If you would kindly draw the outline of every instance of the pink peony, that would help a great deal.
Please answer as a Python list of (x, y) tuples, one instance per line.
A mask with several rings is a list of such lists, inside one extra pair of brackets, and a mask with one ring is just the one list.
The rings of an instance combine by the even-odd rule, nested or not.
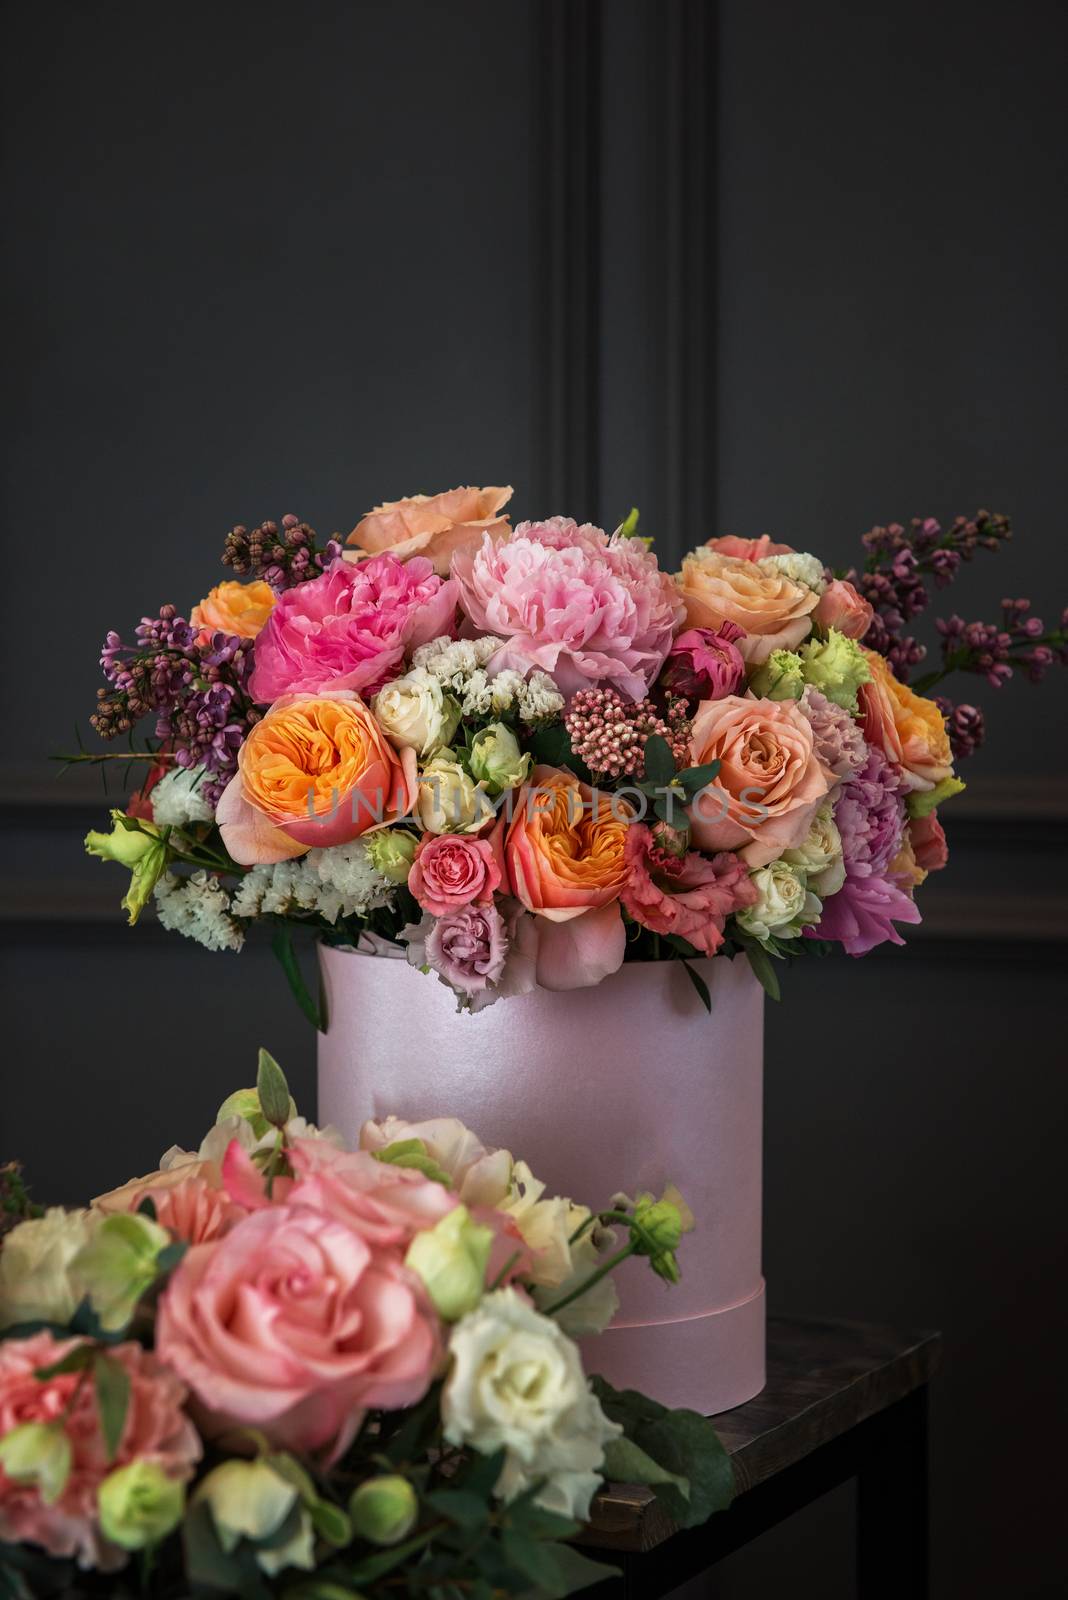
[(744, 637), (744, 629), (726, 620), (715, 630), (700, 628), (690, 629), (678, 635), (667, 658), (660, 682), (661, 689), (692, 701), (716, 700), (735, 693), (744, 685), (746, 669), (744, 660), (735, 642)]
[(114, 1460), (108, 1461), (93, 1387), (78, 1371), (38, 1380), (34, 1371), (56, 1363), (83, 1341), (76, 1339), (57, 1340), (44, 1330), (27, 1338), (0, 1342), (0, 1437), (21, 1423), (62, 1421), (72, 1451), (71, 1470), (63, 1491), (53, 1504), (45, 1505), (34, 1483), (10, 1480), (0, 1468), (0, 1541), (37, 1543), (54, 1556), (76, 1556), (80, 1567), (113, 1571), (127, 1563), (127, 1553), (104, 1539), (98, 1524), (97, 1490), (109, 1472), (136, 1459), (149, 1459), (174, 1479), (188, 1480), (201, 1453), (199, 1437), (182, 1407), (187, 1391), (177, 1377), (135, 1342), (109, 1346), (106, 1354), (124, 1369), (130, 1385), (126, 1420)]
[(478, 550), (459, 550), (453, 557), (452, 572), (458, 583), (461, 606), (476, 628), (507, 641), (489, 660), (490, 673), (509, 667), (522, 672), (536, 667), (550, 674), (565, 695), (599, 683), (610, 683), (631, 699), (640, 700), (657, 677), (684, 611), (675, 583), (639, 541), (608, 535), (590, 525), (578, 526), (569, 519), (552, 519), (549, 523), (521, 524), (510, 538), (497, 542), (487, 536)]
[(404, 563), (387, 552), (359, 563), (338, 558), (317, 578), (299, 584), (282, 594), (255, 642), (251, 692), (257, 702), (268, 704), (289, 693), (313, 694), (326, 689), (351, 689), (369, 698), (402, 669), (406, 651), (452, 630), (456, 600), (456, 585), (435, 575), (432, 561), (419, 555)]
[(234, 1425), (253, 1425), (281, 1447), (304, 1451), (330, 1447), (335, 1459), (350, 1443), (367, 1408), (401, 1408), (419, 1400), (430, 1384), (440, 1353), (439, 1325), (419, 1282), (406, 1270), (399, 1250), (374, 1246), (348, 1226), (305, 1206), (279, 1205), (251, 1214), (220, 1241), (193, 1247), (176, 1269), (160, 1302), (156, 1339), (158, 1352), (192, 1388), (209, 1428), (218, 1432)]
[(408, 879), (408, 888), (424, 910), (438, 916), (472, 903), (489, 905), (503, 878), (503, 863), (499, 860), (489, 839), (456, 835), (425, 835), (417, 848)]
[(346, 1225), (375, 1247), (392, 1246), (404, 1253), (415, 1234), (433, 1226), (457, 1204), (457, 1197), (441, 1185), (416, 1171), (380, 1161), (367, 1151), (346, 1152), (321, 1139), (297, 1139), (289, 1154), (296, 1180), (286, 1196), (287, 1204), (309, 1206)]
[(714, 956), (722, 942), (725, 917), (758, 899), (744, 862), (732, 852), (722, 852), (711, 857), (691, 851), (680, 857), (660, 847), (650, 829), (642, 824), (629, 827), (625, 851), (629, 877), (621, 895), (622, 904), (634, 921), (659, 934), (680, 936), (708, 956)]
[(706, 542), (706, 547), (724, 556), (755, 562), (770, 556), (794, 553), (794, 547), (787, 544), (773, 542), (769, 535), (765, 534), (755, 538), (750, 538), (730, 535), (713, 538)]

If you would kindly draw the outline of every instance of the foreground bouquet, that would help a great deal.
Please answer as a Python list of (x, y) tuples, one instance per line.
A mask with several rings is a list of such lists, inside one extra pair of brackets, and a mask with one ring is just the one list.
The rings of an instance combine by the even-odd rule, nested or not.
[[(401, 956), (443, 981), (470, 1011), (539, 986), (558, 990), (596, 984), (627, 960), (747, 955), (768, 991), (778, 992), (770, 959), (842, 950), (860, 956), (921, 920), (914, 892), (948, 857), (938, 809), (964, 786), (953, 769), (983, 738), (976, 706), (925, 697), (952, 671), (974, 672), (999, 687), (1019, 668), (1034, 680), (1068, 655), (1065, 621), (1050, 631), (1022, 600), (1004, 600), (999, 624), (941, 619), (942, 664), (909, 685), (926, 649), (905, 629), (965, 560), (1008, 539), (1008, 522), (985, 512), (943, 528), (931, 519), (871, 530), (863, 570), (834, 575), (817, 556), (762, 539), (713, 538), (686, 557), (678, 575), (663, 572), (632, 516), (613, 534), (560, 517), (509, 527), (506, 489), (464, 489), (380, 507), (325, 549), (296, 517), (230, 532), (223, 558), (245, 581), (224, 581), (184, 618), (170, 605), (138, 625), (132, 645), (108, 634), (94, 728), (106, 739), (128, 735), (131, 758), (150, 765), (145, 782), (87, 849), (130, 868), (129, 920), (153, 897), (161, 922), (215, 949), (240, 950), (250, 923), (272, 921), (279, 955), (311, 1016), (289, 937), (297, 924), (336, 944)], [(135, 742), (135, 724), (154, 718), (154, 739)]]
[(731, 1466), (709, 1423), (586, 1377), (575, 1337), (602, 1331), (617, 1307), (611, 1269), (634, 1254), (669, 1284), (679, 1277), (675, 1251), (691, 1220), (678, 1194), (616, 1196), (601, 1213), (547, 1193), (526, 1166), (453, 1120), (366, 1123), (355, 1151), (298, 1116), (279, 1066), (262, 1051), (257, 1087), (230, 1096), (198, 1151), (168, 1150), (158, 1170), (96, 1199), (88, 1210), (34, 1212), (8, 1170), (4, 1212), (25, 1211), (0, 1248), (0, 1594), (57, 1595), (77, 1579), (77, 1593), (343, 1600), (382, 1593), (562, 1596), (612, 1574), (570, 1545), (605, 1477), (650, 1483), (678, 1523), (692, 1527), (731, 1500)]

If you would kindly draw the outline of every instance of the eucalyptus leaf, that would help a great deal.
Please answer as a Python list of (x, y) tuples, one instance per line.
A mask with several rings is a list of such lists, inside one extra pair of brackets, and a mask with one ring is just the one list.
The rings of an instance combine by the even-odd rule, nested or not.
[(130, 1380), (125, 1368), (107, 1354), (97, 1353), (93, 1362), (93, 1382), (107, 1459), (110, 1463), (115, 1459), (125, 1426), (130, 1398)]
[(676, 772), (676, 763), (670, 745), (660, 734), (653, 734), (647, 739), (644, 750), (644, 764), (645, 776), (648, 781), (661, 787), (667, 786), (674, 779)]
[(565, 1596), (620, 1575), (620, 1569), (591, 1559), (574, 1546), (567, 1544), (549, 1543), (542, 1548), (551, 1556), (553, 1572), (550, 1579), (546, 1569), (546, 1579), (538, 1584), (539, 1596), (544, 1600), (564, 1600)]
[(721, 764), (718, 759), (704, 765), (687, 769), (679, 774), (679, 780), (685, 791), (687, 797), (690, 801), (705, 787), (713, 781), (718, 774)]
[(610, 1480), (622, 1483), (652, 1485), (673, 1483), (688, 1502), (690, 1498), (689, 1480), (684, 1476), (675, 1473), (652, 1458), (634, 1441), (624, 1436), (610, 1440), (605, 1447), (603, 1473)]
[(257, 1091), (262, 1113), (269, 1123), (277, 1127), (283, 1127), (290, 1118), (290, 1095), (287, 1081), (279, 1065), (266, 1049), (260, 1048), (257, 1076)]
[(600, 1377), (592, 1379), (595, 1391), (608, 1417), (623, 1426), (626, 1438), (634, 1442), (642, 1452), (670, 1473), (688, 1480), (689, 1492), (686, 1497), (671, 1480), (652, 1484), (656, 1497), (679, 1527), (695, 1527), (706, 1521), (713, 1513), (727, 1508), (733, 1496), (733, 1472), (730, 1459), (709, 1420), (687, 1410), (671, 1411), (646, 1396), (630, 1391), (616, 1391)]

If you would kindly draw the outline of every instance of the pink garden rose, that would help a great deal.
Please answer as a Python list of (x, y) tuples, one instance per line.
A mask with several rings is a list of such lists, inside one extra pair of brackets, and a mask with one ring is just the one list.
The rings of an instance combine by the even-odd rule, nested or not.
[(629, 877), (620, 896), (623, 906), (636, 922), (658, 934), (680, 936), (711, 958), (722, 943), (726, 917), (759, 898), (744, 862), (733, 852), (722, 852), (711, 857), (690, 850), (680, 857), (660, 847), (648, 826), (635, 824), (628, 831), (625, 850)]
[(494, 892), (502, 882), (503, 868), (489, 839), (455, 834), (425, 835), (417, 848), (408, 879), (408, 887), (423, 909), (438, 917), (472, 903), (484, 906), (492, 902)]
[(92, 1383), (81, 1382), (82, 1373), (72, 1372), (41, 1380), (35, 1376), (36, 1369), (52, 1366), (83, 1341), (76, 1339), (57, 1340), (44, 1330), (27, 1338), (0, 1342), (0, 1437), (22, 1423), (51, 1423), (60, 1419), (72, 1450), (71, 1469), (65, 1487), (53, 1505), (45, 1504), (35, 1483), (9, 1479), (0, 1467), (0, 1541), (36, 1543), (54, 1556), (77, 1557), (79, 1567), (113, 1571), (127, 1563), (127, 1552), (110, 1543), (100, 1532), (97, 1501), (98, 1486), (111, 1471), (140, 1458), (152, 1461), (173, 1479), (188, 1481), (202, 1452), (197, 1432), (182, 1409), (187, 1390), (175, 1375), (134, 1342), (108, 1346), (107, 1355), (122, 1367), (129, 1381), (129, 1400), (125, 1423), (115, 1457), (109, 1461), (100, 1426), (99, 1412)]
[(813, 615), (817, 625), (825, 629), (833, 628), (845, 636), (854, 639), (862, 639), (868, 631), (874, 616), (873, 606), (858, 593), (853, 584), (845, 580), (836, 579), (828, 584)]
[[(212, 1163), (205, 1162), (181, 1166), (137, 1179), (94, 1200), (93, 1207), (108, 1214), (135, 1213), (146, 1198), (152, 1201), (160, 1225), (188, 1244), (199, 1244), (218, 1237), (246, 1214), (243, 1207), (235, 1203), (226, 1192)], [(194, 1168), (209, 1169), (208, 1173)]]
[(403, 670), (405, 652), (451, 631), (455, 613), (456, 585), (437, 576), (430, 560), (419, 555), (406, 563), (387, 553), (356, 564), (339, 557), (319, 577), (300, 583), (279, 596), (275, 606), (255, 641), (251, 693), (256, 702), (270, 704), (283, 695), (335, 689), (356, 690), (368, 698)]
[(347, 540), (371, 556), (386, 551), (403, 560), (418, 554), (429, 558), (438, 574), (447, 576), (454, 551), (479, 545), (485, 533), (496, 539), (508, 533), (509, 519), (502, 509), (513, 493), (512, 487), (463, 487), (431, 496), (417, 495), (380, 505), (361, 519)]
[(290, 1148), (290, 1162), (296, 1179), (285, 1197), (288, 1204), (309, 1206), (351, 1228), (374, 1247), (392, 1246), (403, 1253), (416, 1233), (435, 1226), (457, 1203), (457, 1197), (438, 1183), (415, 1171), (379, 1161), (364, 1150), (353, 1152), (342, 1150), (323, 1139), (296, 1139)]
[(550, 674), (564, 695), (601, 683), (613, 684), (626, 698), (641, 700), (658, 675), (684, 611), (673, 580), (659, 569), (656, 558), (637, 540), (605, 534), (602, 530), (559, 517), (547, 523), (521, 523), (510, 538), (497, 542), (487, 536), (478, 550), (458, 550), (451, 563), (464, 611), (477, 629), (507, 641), (488, 662), (491, 674), (508, 667), (524, 673), (536, 667)]
[(755, 562), (770, 556), (794, 553), (794, 547), (787, 544), (773, 542), (769, 535), (765, 534), (755, 538), (742, 537), (731, 535), (717, 537), (706, 541), (705, 547), (725, 556)]
[(218, 1242), (192, 1247), (175, 1271), (160, 1302), (156, 1337), (158, 1354), (186, 1381), (199, 1403), (205, 1430), (221, 1432), (234, 1425), (252, 1425), (281, 1447), (305, 1452), (330, 1447), (335, 1457), (350, 1443), (367, 1408), (400, 1408), (418, 1401), (429, 1386), (440, 1352), (438, 1321), (418, 1281), (406, 1270), (399, 1249), (374, 1246), (348, 1226), (310, 1208), (286, 1204), (254, 1212)]
[(744, 637), (744, 629), (731, 622), (723, 622), (716, 631), (702, 628), (689, 629), (678, 635), (667, 658), (659, 684), (666, 692), (694, 701), (719, 699), (744, 687), (746, 667), (736, 641)]

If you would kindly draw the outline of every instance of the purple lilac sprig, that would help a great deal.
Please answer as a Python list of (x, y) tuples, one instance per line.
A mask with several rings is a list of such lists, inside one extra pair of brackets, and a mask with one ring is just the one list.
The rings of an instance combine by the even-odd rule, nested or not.
[(143, 618), (135, 631), (135, 644), (127, 647), (117, 633), (109, 632), (101, 656), (101, 666), (111, 688), (98, 690), (98, 702), (90, 724), (105, 741), (128, 731), (146, 715), (156, 714), (156, 737), (162, 741), (162, 751), (180, 768), (204, 767), (209, 775), (202, 786), (206, 799), (214, 805), (237, 767), (237, 754), (249, 730), (261, 715), (250, 698), (249, 681), (253, 664), (253, 640), (196, 628), (171, 605), (164, 605), (156, 618)]
[(293, 514), (286, 514), (280, 524), (267, 520), (251, 530), (240, 524), (234, 526), (226, 537), (222, 555), (223, 564), (231, 568), (236, 574), (264, 580), (278, 593), (318, 575), (343, 552), (339, 541), (331, 539), (322, 550), (318, 550), (315, 531)]

